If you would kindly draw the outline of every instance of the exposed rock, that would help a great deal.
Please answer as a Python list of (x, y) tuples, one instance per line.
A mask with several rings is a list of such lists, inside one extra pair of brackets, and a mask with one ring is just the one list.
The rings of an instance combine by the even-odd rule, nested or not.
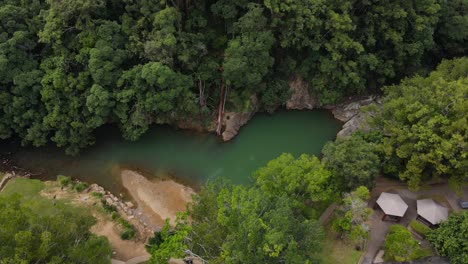
[(129, 201), (125, 203), (126, 206), (130, 208), (133, 208), (134, 206), (135, 205), (131, 202)]
[(252, 96), (250, 100), (251, 100), (251, 107), (252, 111), (244, 113), (230, 112), (225, 113), (223, 118), (223, 122), (225, 126), (224, 132), (222, 134), (222, 139), (225, 141), (229, 141), (238, 134), (240, 128), (248, 122), (254, 115), (258, 109), (258, 100), (256, 96)]
[(350, 135), (355, 131), (359, 129), (365, 131), (369, 131), (370, 129), (368, 125), (366, 120), (369, 114), (370, 113), (364, 113), (361, 111), (361, 107), (374, 103), (380, 104), (380, 101), (374, 96), (370, 96), (356, 101), (348, 101), (340, 104), (333, 108), (332, 112), (335, 118), (341, 121), (345, 122), (342, 129), (337, 133), (337, 137), (346, 137)]
[(362, 99), (357, 99), (359, 100), (353, 99), (349, 100), (335, 106), (332, 110), (332, 112), (335, 118), (343, 122), (346, 122), (360, 113), (360, 107), (365, 106), (377, 101), (375, 96), (370, 96)]
[(289, 84), (291, 93), (292, 93), (291, 97), (286, 103), (286, 108), (289, 109), (298, 109), (296, 110), (308, 109), (310, 110), (315, 108), (318, 104), (317, 100), (310, 95), (309, 90), (308, 84), (300, 77), (296, 76), (293, 80), (291, 80)]
[(105, 198), (106, 204), (110, 206), (114, 205), (114, 201), (110, 198)]

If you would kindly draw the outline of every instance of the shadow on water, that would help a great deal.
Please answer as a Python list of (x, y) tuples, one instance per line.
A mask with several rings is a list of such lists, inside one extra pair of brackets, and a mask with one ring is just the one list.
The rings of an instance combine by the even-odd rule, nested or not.
[(16, 141), (0, 142), (0, 154), (12, 153), (8, 156), (13, 163), (45, 179), (54, 179), (58, 174), (68, 175), (84, 181), (97, 183), (114, 192), (124, 192), (121, 183), (120, 172), (122, 168), (127, 168), (137, 170), (149, 178), (166, 177), (173, 178), (182, 183), (197, 187), (209, 178), (224, 177), (235, 183), (245, 184), (250, 182), (251, 173), (282, 153), (288, 152), (298, 157), (301, 153), (320, 155), (321, 149), (326, 142), (334, 139), (341, 126), (327, 111), (280, 111), (272, 115), (258, 114), (241, 130), (239, 135), (230, 142), (221, 142), (219, 138), (211, 134), (180, 130), (165, 126), (154, 126), (137, 141), (133, 142), (123, 140), (117, 127), (112, 125), (103, 126), (96, 131), (96, 144), (73, 157), (65, 155), (62, 150), (51, 145), (39, 148), (27, 147), (20, 147)]

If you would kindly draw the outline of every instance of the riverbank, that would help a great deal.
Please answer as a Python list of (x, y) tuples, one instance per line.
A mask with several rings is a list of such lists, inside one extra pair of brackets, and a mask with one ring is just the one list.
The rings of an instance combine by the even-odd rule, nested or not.
[(194, 189), (176, 182), (170, 179), (159, 179), (151, 181), (142, 175), (134, 171), (128, 170), (123, 170), (121, 173), (122, 184), (128, 191), (131, 196), (137, 203), (138, 207), (137, 206), (138, 213), (147, 216), (150, 226), (157, 230), (161, 229), (164, 224), (165, 219), (169, 219), (172, 226), (175, 222), (177, 213), (180, 212), (185, 211), (187, 203), (192, 202), (192, 195), (195, 194)]
[[(164, 219), (169, 218), (171, 223), (174, 223), (177, 213), (185, 210), (187, 203), (191, 201), (191, 195), (195, 193), (192, 189), (169, 179), (162, 179), (158, 181), (149, 181), (142, 175), (132, 170), (122, 170), (121, 175), (124, 185), (133, 199), (138, 203), (136, 207), (129, 201), (125, 201), (117, 196), (105, 190), (100, 186), (93, 184), (79, 193), (71, 187), (62, 186), (58, 181), (43, 181), (25, 178), (18, 175), (14, 177), (10, 174), (5, 174), (2, 180), (9, 179), (4, 185), (5, 191), (1, 193), (6, 196), (17, 192), (29, 201), (35, 201), (40, 204), (41, 210), (51, 210), (58, 203), (63, 204), (70, 208), (75, 207), (85, 211), (93, 216), (96, 220), (90, 231), (97, 235), (107, 237), (113, 250), (113, 258), (124, 261), (138, 257), (149, 256), (145, 248), (145, 244), (149, 238), (153, 236), (154, 232), (160, 230), (164, 223)], [(121, 218), (130, 223), (136, 229), (136, 235), (130, 240), (121, 239), (122, 226), (114, 215), (107, 212), (103, 204), (113, 207)], [(75, 185), (81, 183), (75, 181)]]
[(0, 196), (21, 195), (21, 202), (24, 206), (37, 213), (47, 215), (52, 215), (61, 210), (92, 216), (96, 220), (90, 231), (99, 236), (105, 236), (108, 240), (112, 249), (112, 258), (125, 261), (140, 256), (149, 256), (145, 248), (145, 241), (138, 233), (132, 240), (123, 240), (120, 236), (123, 227), (111, 217), (111, 215), (105, 211), (102, 205), (100, 196), (89, 188), (83, 191), (79, 192), (69, 187), (65, 187), (56, 181), (44, 181), (26, 178), (21, 175), (16, 175), (8, 181), (0, 192)]

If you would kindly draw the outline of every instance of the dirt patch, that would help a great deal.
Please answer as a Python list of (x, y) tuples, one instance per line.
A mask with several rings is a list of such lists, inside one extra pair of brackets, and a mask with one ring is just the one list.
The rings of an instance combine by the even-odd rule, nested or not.
[(120, 230), (117, 224), (108, 219), (104, 217), (95, 216), (98, 221), (91, 229), (94, 234), (107, 237), (115, 253), (112, 257), (113, 258), (126, 261), (135, 257), (149, 255), (144, 247), (144, 243), (127, 240), (122, 240), (120, 237)]
[(137, 257), (149, 255), (146, 251), (144, 244), (146, 238), (134, 240), (123, 240), (120, 238), (121, 226), (112, 220), (109, 214), (108, 214), (102, 209), (100, 198), (94, 196), (87, 192), (75, 192), (69, 188), (61, 187), (56, 181), (45, 181), (45, 188), (39, 193), (43, 196), (53, 200), (64, 200), (76, 206), (83, 207), (87, 209), (94, 216), (97, 221), (95, 225), (91, 227), (91, 232), (99, 236), (104, 236), (108, 239), (113, 251), (112, 258), (125, 261)]
[(195, 193), (191, 188), (178, 183), (172, 180), (164, 179), (154, 181), (150, 181), (139, 173), (129, 170), (123, 170), (121, 174), (123, 186), (128, 190), (133, 199), (137, 202), (138, 208), (144, 215), (149, 216), (149, 221), (152, 226), (161, 228), (164, 223), (164, 219), (170, 219), (170, 223), (174, 224), (177, 212), (183, 212), (186, 208), (186, 204), (192, 201), (191, 195)]

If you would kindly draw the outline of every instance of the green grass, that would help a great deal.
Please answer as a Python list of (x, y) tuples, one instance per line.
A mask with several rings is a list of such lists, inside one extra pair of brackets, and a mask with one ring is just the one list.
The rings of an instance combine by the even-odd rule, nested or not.
[(420, 222), (416, 220), (412, 220), (409, 225), (410, 225), (411, 229), (413, 229), (413, 230), (424, 238), (426, 237), (426, 236), (431, 230), (429, 227)]
[(6, 196), (10, 195), (17, 194), (21, 195), (22, 199), (22, 205), (29, 207), (33, 211), (41, 215), (48, 215), (53, 214), (59, 210), (79, 212), (83, 213), (84, 209), (75, 206), (69, 205), (67, 200), (62, 199), (58, 200), (53, 200), (40, 195), (41, 190), (42, 190), (46, 187), (43, 181), (34, 179), (18, 178), (14, 178), (8, 182), (0, 194), (0, 196)]
[(354, 245), (350, 243), (348, 243), (344, 240), (337, 239), (335, 234), (331, 230), (326, 230), (326, 236), (322, 253), (322, 259), (324, 264), (338, 264), (336, 263), (345, 264), (357, 264), (360, 258), (364, 251), (359, 251), (355, 250)]

